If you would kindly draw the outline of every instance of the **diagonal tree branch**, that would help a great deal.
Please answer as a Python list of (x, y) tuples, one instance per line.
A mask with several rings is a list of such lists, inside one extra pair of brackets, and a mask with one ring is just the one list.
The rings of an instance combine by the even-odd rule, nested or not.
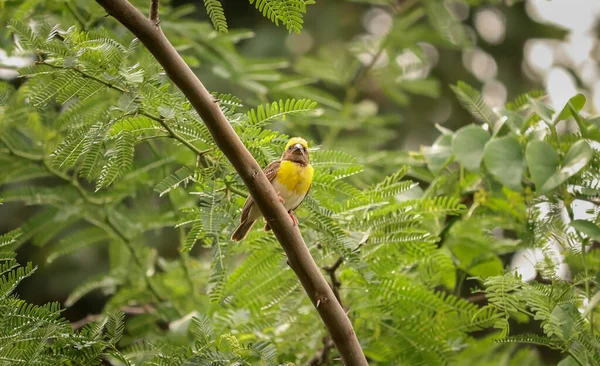
[(184, 94), (197, 111), (209, 130), (216, 143), (240, 175), (287, 255), (289, 264), (296, 274), (322, 319), (345, 365), (368, 365), (350, 321), (313, 259), (305, 243), (297, 226), (293, 226), (291, 218), (278, 199), (275, 191), (258, 164), (243, 144), (223, 114), (211, 95), (170, 43), (156, 23), (148, 19), (126, 0), (96, 0), (104, 9), (132, 32), (147, 48), (162, 66), (172, 81)]

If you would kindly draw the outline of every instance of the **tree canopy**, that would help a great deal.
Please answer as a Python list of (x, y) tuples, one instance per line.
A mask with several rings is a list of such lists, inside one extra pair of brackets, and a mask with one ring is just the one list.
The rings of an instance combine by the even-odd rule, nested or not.
[[(600, 118), (584, 84), (562, 103), (524, 75), (510, 75), (509, 61), (497, 62), (480, 48), (497, 42), (460, 11), (506, 13), (506, 21), (523, 18), (524, 5), (517, 1), (358, 0), (330, 2), (303, 0), (250, 0), (242, 12), (229, 1), (207, 0), (198, 5), (182, 1), (160, 1), (157, 24), (211, 93), (225, 118), (262, 168), (280, 157), (290, 136), (307, 138), (315, 174), (310, 193), (297, 211), (300, 232), (315, 261), (350, 320), (368, 363), (375, 365), (600, 365), (598, 269), (600, 265)], [(255, 228), (241, 244), (229, 240), (249, 191), (196, 109), (137, 38), (98, 4), (82, 0), (62, 1), (28, 0), (0, 4), (0, 195), (0, 365), (223, 365), (338, 364), (336, 346), (273, 234)], [(520, 84), (509, 90), (511, 98), (492, 98), (494, 81), (474, 81), (460, 63), (461, 55), (495, 67)], [(152, 13), (149, 1), (130, 1), (145, 14)], [(370, 33), (353, 34), (356, 20), (363, 20)], [(430, 139), (403, 138), (411, 131), (424, 130)], [(543, 28), (540, 32), (559, 39), (565, 35), (560, 30)], [(285, 43), (286, 53), (276, 52)]]

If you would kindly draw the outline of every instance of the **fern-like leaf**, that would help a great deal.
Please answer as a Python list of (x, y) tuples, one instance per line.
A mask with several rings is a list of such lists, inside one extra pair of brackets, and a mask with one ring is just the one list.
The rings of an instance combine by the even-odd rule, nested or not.
[(111, 184), (131, 168), (134, 156), (134, 141), (133, 134), (127, 130), (123, 130), (120, 134), (108, 161), (102, 169), (99, 179), (96, 186), (96, 191)]
[(280, 119), (285, 119), (286, 115), (305, 114), (313, 110), (317, 103), (307, 99), (302, 99), (298, 100), (294, 99), (288, 99), (284, 101), (282, 99), (278, 102), (274, 102), (270, 104), (260, 105), (256, 110), (252, 109), (248, 113), (249, 122), (251, 126), (258, 126)]
[(480, 121), (486, 123), (491, 126), (493, 126), (497, 119), (497, 117), (488, 105), (484, 101), (479, 91), (476, 90), (466, 83), (459, 81), (456, 86), (451, 85), (451, 88), (457, 96), (460, 102), (463, 106), (466, 109), (476, 118)]
[(70, 254), (81, 249), (108, 239), (108, 237), (105, 231), (95, 227), (83, 229), (60, 240), (58, 244), (52, 247), (51, 254), (46, 258), (47, 263), (51, 263), (59, 257)]
[(223, 33), (228, 33), (228, 28), (226, 20), (222, 6), (219, 0), (204, 0), (204, 4), (208, 15), (214, 27), (218, 32)]
[(176, 188), (182, 184), (187, 185), (191, 181), (195, 181), (194, 177), (195, 171), (187, 166), (183, 166), (176, 171), (172, 174), (166, 177), (161, 181), (157, 184), (154, 190), (159, 193), (159, 196), (162, 196), (167, 193)]

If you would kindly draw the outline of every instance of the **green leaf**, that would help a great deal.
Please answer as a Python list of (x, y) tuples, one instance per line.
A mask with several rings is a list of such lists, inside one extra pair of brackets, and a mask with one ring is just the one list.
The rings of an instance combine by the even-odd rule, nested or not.
[(553, 174), (542, 187), (541, 191), (546, 192), (557, 187), (568, 179), (576, 174), (591, 160), (593, 153), (592, 149), (586, 141), (580, 140), (571, 146), (563, 162), (561, 169)]
[(478, 170), (483, 158), (484, 150), (486, 144), (490, 137), (488, 133), (480, 127), (475, 125), (471, 125), (462, 128), (457, 131), (452, 141), (452, 151), (457, 161), (461, 163), (467, 170)]
[(214, 27), (218, 32), (223, 33), (228, 33), (228, 28), (222, 5), (219, 0), (204, 0), (204, 4), (208, 15), (212, 22)]
[(552, 117), (554, 114), (556, 112), (537, 99), (529, 98), (530, 105), (535, 113), (549, 126), (553, 126), (554, 124)]
[(286, 100), (281, 100), (277, 102), (268, 103), (264, 105), (259, 105), (256, 110), (252, 109), (247, 113), (250, 124), (254, 126), (261, 125), (280, 119), (285, 120), (286, 115), (296, 115), (307, 114), (313, 110), (316, 107), (317, 103), (309, 99), (288, 99)]
[(525, 123), (525, 119), (520, 113), (507, 109), (502, 110), (502, 114), (505, 118), (505, 124), (509, 126), (509, 127), (513, 132), (518, 133), (522, 132), (523, 127)]
[(600, 142), (600, 118), (597, 117), (591, 120), (587, 120), (581, 116), (573, 105), (569, 104), (569, 107), (571, 114), (574, 118), (580, 130), (583, 137), (591, 139), (595, 141)]
[(425, 147), (423, 152), (424, 154), (425, 160), (430, 171), (434, 173), (439, 172), (448, 162), (452, 156), (452, 152), (451, 148), (452, 144), (452, 135), (443, 135), (430, 147)]
[(178, 187), (182, 184), (187, 185), (191, 180), (191, 182), (195, 181), (194, 177), (195, 173), (195, 170), (184, 165), (172, 174), (166, 177), (158, 183), (154, 189), (157, 192), (159, 192), (159, 196), (163, 196), (165, 194)]
[(574, 220), (571, 222), (571, 226), (580, 232), (585, 234), (589, 237), (597, 241), (600, 241), (600, 227), (593, 223), (589, 221), (585, 220)]
[(523, 156), (520, 144), (515, 137), (507, 136), (487, 142), (484, 152), (484, 163), (488, 170), (494, 177), (498, 181), (511, 189), (521, 191), (521, 179), (524, 171)]
[(555, 124), (562, 120), (566, 120), (578, 113), (582, 109), (586, 102), (585, 96), (581, 94), (577, 94), (577, 95), (569, 99), (562, 110), (555, 119), (554, 122)]
[(530, 173), (538, 192), (543, 193), (542, 189), (541, 189), (551, 176), (558, 170), (560, 163), (560, 158), (558, 152), (548, 143), (544, 141), (532, 141), (527, 145), (526, 158)]
[(97, 191), (103, 187), (107, 187), (120, 177), (126, 172), (130, 170), (133, 163), (134, 153), (134, 141), (133, 134), (127, 130), (121, 130), (113, 151), (110, 153), (110, 157), (108, 161), (102, 169), (99, 179), (96, 186)]
[(492, 126), (497, 119), (497, 118), (493, 111), (484, 101), (479, 91), (476, 90), (466, 83), (459, 81), (456, 86), (450, 85), (451, 89), (453, 90), (462, 106), (470, 112), (475, 117), (480, 121)]

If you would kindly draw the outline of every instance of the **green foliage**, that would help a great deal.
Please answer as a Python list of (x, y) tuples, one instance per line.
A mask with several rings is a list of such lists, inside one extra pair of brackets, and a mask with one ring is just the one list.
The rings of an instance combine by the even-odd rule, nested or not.
[(299, 33), (302, 28), (303, 21), (302, 17), (306, 12), (306, 6), (315, 3), (311, 0), (250, 0), (250, 4), (254, 4), (257, 10), (263, 14), (263, 16), (269, 19), (278, 26), (280, 20), (289, 32), (295, 31), (294, 32)]
[[(172, 10), (161, 1), (161, 26), (186, 60), (222, 89), (213, 93), (216, 103), (261, 166), (281, 157), (288, 135), (307, 137), (315, 173), (310, 193), (296, 214), (309, 251), (337, 291), (371, 364), (443, 365), (448, 364), (542, 364), (536, 346), (558, 350), (566, 363), (598, 364), (597, 282), (599, 223), (597, 206), (586, 219), (573, 216), (573, 200), (598, 201), (600, 161), (594, 142), (600, 141), (600, 121), (582, 116), (586, 98), (577, 94), (557, 113), (547, 106), (540, 92), (529, 93), (493, 112), (477, 90), (461, 82), (452, 87), (459, 101), (480, 124), (443, 132), (433, 145), (409, 154), (371, 151), (395, 146), (402, 133), (396, 107), (440, 95), (440, 82), (430, 76), (421, 41), (452, 49), (472, 45), (471, 35), (444, 3), (432, 0), (391, 7), (391, 29), (380, 38), (357, 39), (345, 44), (325, 44), (320, 51), (293, 60), (250, 59), (235, 47), (252, 32), (228, 28), (220, 0), (203, 2), (212, 24), (188, 20), (192, 6)], [(0, 83), (0, 184), (5, 205), (30, 204), (37, 210), (17, 229), (0, 235), (0, 358), (15, 364), (82, 364), (157, 365), (306, 363), (328, 343), (327, 332), (272, 233), (262, 231), (261, 221), (241, 244), (229, 241), (247, 193), (244, 185), (215, 143), (199, 115), (144, 49), (99, 9), (83, 10), (89, 4), (74, 2), (68, 13), (49, 4), (47, 22), (26, 18), (41, 2), (29, 0), (10, 23), (14, 52), (38, 60), (20, 69), (21, 84)], [(103, 301), (101, 314), (90, 315), (88, 324), (73, 330), (56, 303), (35, 306), (17, 298), (15, 290), (24, 279), (35, 280), (36, 265), (18, 265), (15, 252), (30, 241), (39, 266), (67, 264), (96, 251), (106, 262), (100, 273), (76, 280), (63, 305), (70, 308), (90, 299)], [(291, 31), (300, 32), (309, 1), (250, 0), (265, 17)], [(507, 254), (536, 247), (544, 258), (537, 264), (538, 280), (526, 281), (505, 267)], [(573, 119), (579, 129), (559, 136), (556, 124)], [(568, 264), (574, 278), (568, 281), (554, 275), (559, 263)], [(362, 97), (374, 86), (387, 108)], [(562, 247), (558, 262), (547, 246), (552, 242)], [(229, 85), (236, 85), (245, 102), (230, 93)], [(389, 7), (389, 1), (363, 1)], [(147, 11), (146, 2), (132, 2)], [(69, 14), (83, 12), (83, 20)]]
[(214, 27), (218, 32), (227, 33), (228, 29), (226, 20), (222, 6), (219, 0), (204, 0), (204, 5), (212, 23)]

